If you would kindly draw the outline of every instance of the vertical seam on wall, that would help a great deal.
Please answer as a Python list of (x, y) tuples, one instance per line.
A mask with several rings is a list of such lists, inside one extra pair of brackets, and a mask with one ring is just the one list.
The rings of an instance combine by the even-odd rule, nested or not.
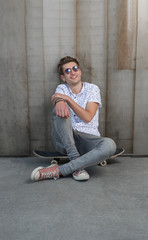
[(45, 116), (44, 114), (45, 124), (45, 139), (44, 137), (45, 143), (45, 152), (48, 148), (48, 116), (47, 118), (48, 114), (46, 112), (46, 96), (47, 98), (46, 93), (46, 86), (45, 71), (45, 59), (44, 44), (44, 5), (43, 7), (44, 3), (44, 0), (42, 0), (42, 41), (43, 57), (43, 76), (44, 92), (44, 112)]
[(59, 49), (60, 59), (62, 57), (61, 54), (61, 47), (62, 49), (61, 42), (61, 38), (62, 40), (61, 34), (62, 30), (61, 32), (61, 0), (59, 0), (59, 24), (58, 22), (59, 26)]
[(105, 26), (105, 30), (106, 46), (106, 103), (105, 107), (106, 105), (105, 112), (105, 137), (107, 134), (107, 121), (108, 105), (108, 0), (105, 0), (105, 7), (104, 16)]
[(26, 21), (26, 0), (24, 0), (24, 24), (25, 40), (25, 50), (26, 66), (26, 74), (27, 90), (27, 106), (28, 112), (27, 116), (28, 120), (28, 138), (29, 144), (28, 143), (29, 147), (28, 145), (29, 149), (29, 154), (31, 154), (31, 136), (30, 121), (30, 111), (29, 96), (29, 85), (28, 72), (28, 68), (27, 53), (27, 36)]
[(78, 31), (77, 27), (77, 23), (78, 11), (78, 0), (76, 0), (75, 3), (75, 54), (77, 59), (78, 53), (77, 45), (78, 37), (78, 32), (76, 31)]
[(132, 130), (132, 153), (134, 153), (134, 147), (135, 133), (134, 134), (135, 126), (135, 102), (136, 98), (135, 100), (136, 94), (136, 77), (137, 61), (137, 47), (138, 31), (138, 0), (136, 0), (136, 42), (135, 46), (136, 44), (135, 49), (136, 47), (135, 54), (135, 66), (134, 75), (134, 79), (133, 94), (133, 119), (132, 123), (133, 121), (132, 127), (133, 125)]

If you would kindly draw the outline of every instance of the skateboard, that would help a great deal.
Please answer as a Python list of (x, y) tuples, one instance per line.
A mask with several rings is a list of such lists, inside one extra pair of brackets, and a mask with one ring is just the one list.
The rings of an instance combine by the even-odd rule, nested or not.
[[(45, 158), (52, 159), (51, 164), (56, 164), (58, 163), (60, 159), (68, 159), (68, 156), (67, 155), (63, 155), (57, 152), (48, 152), (36, 150), (33, 150), (34, 155), (37, 156), (41, 158)], [(123, 154), (125, 150), (126, 149), (120, 148), (118, 148), (114, 154), (114, 155), (109, 158), (110, 159), (116, 158), (117, 157)], [(107, 160), (105, 160), (97, 165), (102, 166), (103, 166), (103, 167), (107, 165)]]

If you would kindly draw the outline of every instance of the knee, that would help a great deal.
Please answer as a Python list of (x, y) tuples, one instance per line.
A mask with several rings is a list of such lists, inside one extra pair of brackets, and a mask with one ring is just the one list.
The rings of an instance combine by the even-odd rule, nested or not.
[(56, 111), (55, 106), (52, 111), (52, 119), (55, 123), (55, 121), (60, 121), (61, 119), (61, 121), (66, 119), (59, 116), (56, 114)]
[(106, 148), (110, 153), (112, 156), (115, 152), (117, 147), (116, 144), (113, 139), (109, 138), (104, 138), (104, 143)]

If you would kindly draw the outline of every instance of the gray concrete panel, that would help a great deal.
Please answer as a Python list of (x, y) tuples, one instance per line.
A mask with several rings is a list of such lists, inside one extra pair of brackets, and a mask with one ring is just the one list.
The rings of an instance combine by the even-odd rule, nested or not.
[(29, 152), (28, 127), (29, 129), (28, 118), (28, 99), (27, 91), (28, 87), (26, 75), (26, 63), (25, 40), (25, 25), (24, 20), (25, 12), (24, 1), (15, 0), (13, 1), (9, 0), (5, 2), (4, 0), (0, 2), (0, 43), (0, 99), (1, 97), (0, 106), (0, 154), (5, 156), (10, 155), (14, 156), (28, 154)]
[(148, 70), (137, 70), (136, 73), (136, 83), (135, 102), (135, 109), (134, 128), (134, 153), (137, 154), (148, 154), (148, 99), (147, 101), (148, 97)]
[(28, 84), (29, 88), (28, 89), (29, 102), (30, 126), (30, 154), (33, 149), (41, 149), (45, 150), (46, 143), (48, 138), (46, 133), (47, 123), (47, 115), (45, 105), (45, 87), (46, 89), (45, 83), (44, 62), (43, 39), (43, 4), (41, 0), (33, 1), (33, 0), (26, 1), (26, 34), (27, 56), (27, 64)]

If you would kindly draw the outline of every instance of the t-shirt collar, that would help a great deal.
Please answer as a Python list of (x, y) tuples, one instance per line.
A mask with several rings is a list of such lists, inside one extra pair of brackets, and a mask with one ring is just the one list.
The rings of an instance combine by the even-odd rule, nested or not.
[(72, 95), (78, 95), (83, 93), (84, 91), (84, 83), (82, 81), (82, 87), (81, 91), (77, 94), (73, 93), (68, 84), (66, 84), (67, 87), (69, 91)]

